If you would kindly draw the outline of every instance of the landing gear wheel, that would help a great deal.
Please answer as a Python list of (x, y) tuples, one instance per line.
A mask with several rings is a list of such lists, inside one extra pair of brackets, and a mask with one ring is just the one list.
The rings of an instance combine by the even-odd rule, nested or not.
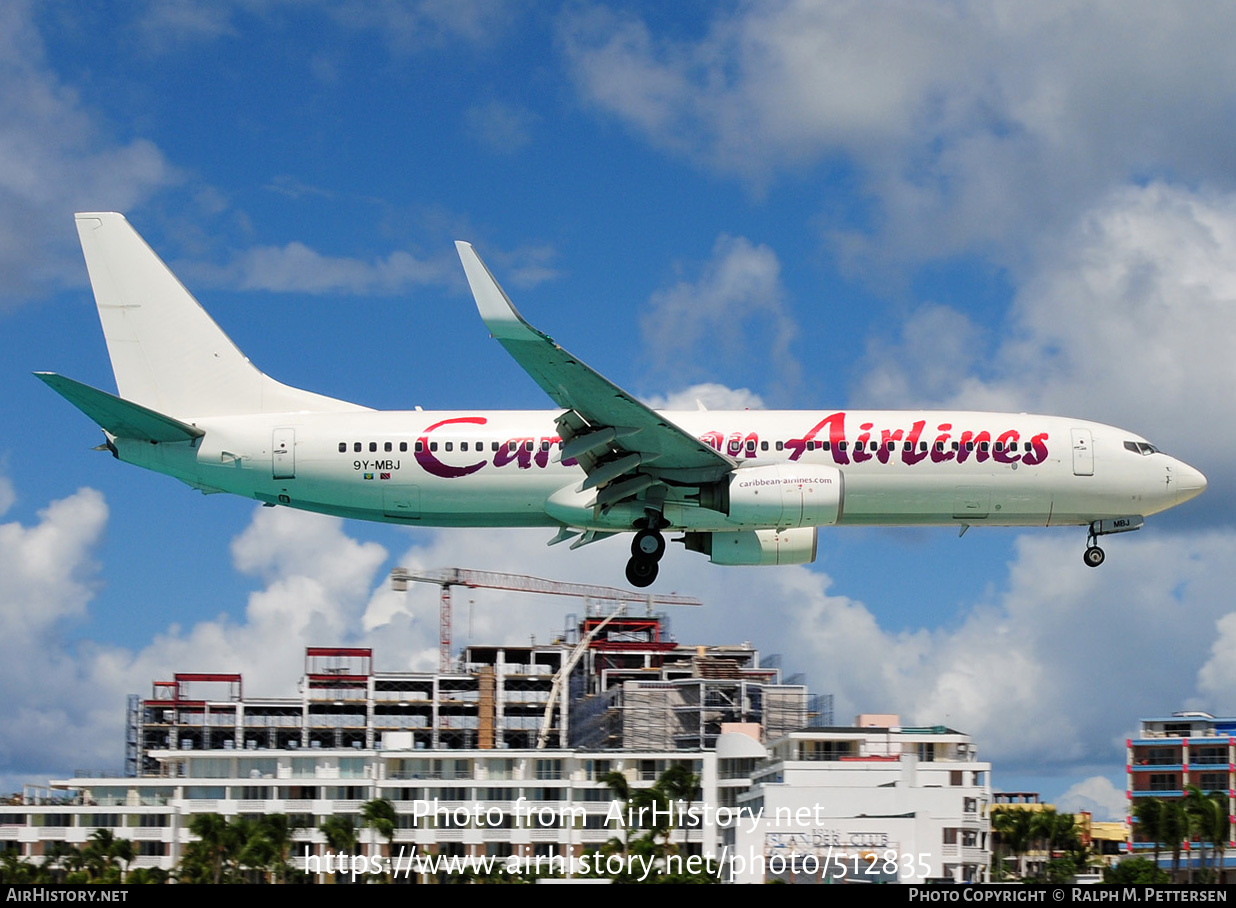
[(648, 559), (655, 563), (660, 561), (666, 551), (666, 543), (663, 535), (658, 530), (646, 529), (636, 533), (632, 542), (631, 551), (633, 556), (637, 559)]
[(628, 562), (626, 568), (626, 579), (633, 587), (642, 588), (649, 586), (654, 582), (659, 572), (659, 567), (656, 561), (639, 557), (632, 557)]
[(1098, 567), (1105, 561), (1105, 554), (1103, 550), (1096, 545), (1090, 545), (1085, 551), (1083, 557), (1085, 564), (1090, 567)]

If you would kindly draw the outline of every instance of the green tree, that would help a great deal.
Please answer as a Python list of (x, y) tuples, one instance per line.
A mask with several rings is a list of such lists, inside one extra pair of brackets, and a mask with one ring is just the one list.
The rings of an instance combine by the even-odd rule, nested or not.
[[(1197, 840), (1199, 851), (1199, 866), (1204, 880), (1208, 881), (1221, 873), (1224, 845), (1231, 831), (1226, 796), (1221, 793), (1204, 793), (1198, 786), (1190, 785), (1186, 789), (1184, 809), (1188, 818), (1189, 836)], [(1213, 870), (1207, 867), (1207, 843), (1212, 846)], [(1190, 862), (1189, 879), (1192, 883), (1192, 862)]]
[(44, 848), (44, 860), (42, 866), (43, 871), (47, 874), (49, 882), (63, 882), (68, 860), (78, 851), (75, 847), (63, 841), (53, 841), (46, 844)]
[(1162, 838), (1161, 828), (1164, 809), (1164, 802), (1157, 798), (1147, 798), (1136, 801), (1133, 812), (1137, 822), (1135, 829), (1144, 841), (1153, 841), (1154, 855), (1154, 865), (1158, 867), (1159, 859), (1160, 845)]
[[(362, 806), (361, 816), (363, 825), (373, 829), (375, 833), (385, 840), (387, 844), (386, 855), (388, 862), (392, 852), (397, 816), (393, 803), (388, 798), (378, 798), (365, 802)], [(389, 882), (389, 862), (383, 880)]]
[[(622, 840), (613, 836), (600, 850), (600, 854), (622, 853), (623, 857), (634, 856), (653, 861), (658, 870), (644, 882), (716, 882), (715, 864), (710, 864), (697, 874), (666, 875), (667, 858), (678, 853), (678, 845), (672, 841), (673, 835), (699, 793), (699, 779), (684, 762), (671, 765), (661, 774), (653, 785), (645, 788), (632, 788), (624, 774), (615, 770), (602, 778), (623, 806)], [(634, 882), (639, 879), (625, 871), (614, 878), (619, 882)], [(632, 839), (633, 830), (643, 833)]]
[[(118, 839), (108, 828), (97, 828), (90, 836), (82, 852), (85, 866), (91, 880), (98, 880), (108, 882), (120, 882), (122, 873), (116, 865), (118, 853), (127, 850), (118, 843), (129, 840)], [(127, 852), (132, 860), (132, 843), (128, 842)]]
[(238, 834), (223, 816), (216, 813), (195, 814), (190, 820), (189, 827), (191, 833), (197, 837), (197, 841), (190, 843), (181, 862), (182, 878), (187, 882), (207, 882), (218, 884), (222, 881), (225, 869), (236, 860)]
[(1157, 860), (1153, 862), (1144, 857), (1131, 857), (1123, 860), (1114, 866), (1104, 869), (1104, 883), (1131, 885), (1144, 884), (1165, 883), (1169, 881), (1169, 875), (1158, 867)]
[(6, 849), (0, 856), (0, 883), (12, 884), (17, 883), (31, 883), (36, 881), (37, 868), (24, 861), (16, 849)]
[[(1087, 854), (1081, 842), (1081, 837), (1072, 814), (1059, 814), (1051, 807), (1033, 813), (1031, 827), (1032, 836), (1047, 855), (1047, 862), (1042, 873), (1054, 882), (1060, 882), (1065, 876), (1067, 863), (1072, 869), (1068, 873), (1068, 878), (1086, 866)], [(1058, 859), (1057, 852), (1063, 853)]]
[[(356, 826), (351, 816), (343, 815), (336, 815), (325, 818), (319, 825), (319, 829), (327, 839), (328, 846), (333, 852), (349, 855), (355, 855), (357, 845)], [(342, 882), (343, 874), (335, 874), (335, 883)]]
[(1172, 851), (1173, 856), (1172, 873), (1172, 880), (1178, 879), (1180, 856), (1182, 846), (1188, 834), (1188, 819), (1182, 802), (1178, 799), (1164, 800), (1159, 823), (1160, 834), (1163, 844)]
[(291, 851), (294, 843), (294, 835), (301, 826), (291, 821), (286, 814), (273, 814), (262, 817), (260, 824), (260, 834), (269, 844), (272, 853), (267, 865), (271, 882), (286, 883), (294, 869), (290, 862)]
[(1018, 806), (1003, 806), (992, 810), (991, 820), (993, 830), (1001, 847), (1007, 848), (1017, 861), (1017, 878), (1024, 878), (1025, 872), (1024, 860), (1025, 854), (1030, 848), (1033, 837), (1033, 812)]

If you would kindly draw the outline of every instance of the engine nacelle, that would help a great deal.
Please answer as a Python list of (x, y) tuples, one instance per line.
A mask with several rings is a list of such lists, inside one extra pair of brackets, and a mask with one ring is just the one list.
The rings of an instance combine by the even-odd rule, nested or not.
[(729, 477), (721, 508), (734, 524), (762, 527), (807, 527), (837, 524), (842, 515), (844, 498), (844, 475), (835, 467), (817, 464), (782, 463), (735, 470)]
[(801, 527), (782, 530), (766, 530), (702, 533), (686, 533), (684, 540), (687, 550), (702, 552), (707, 555), (713, 563), (725, 565), (779, 565), (802, 564), (813, 562), (816, 556), (818, 529), (814, 527)]

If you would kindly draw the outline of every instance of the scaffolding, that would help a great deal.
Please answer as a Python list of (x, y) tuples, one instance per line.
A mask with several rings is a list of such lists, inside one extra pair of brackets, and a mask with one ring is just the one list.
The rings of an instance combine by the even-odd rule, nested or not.
[(155, 681), (151, 697), (132, 704), (127, 742), (137, 742), (126, 769), (142, 776), (157, 766), (151, 750), (194, 750), (399, 749), (404, 750), (517, 749), (577, 747), (614, 750), (707, 750), (728, 727), (769, 740), (831, 717), (831, 697), (813, 701), (804, 685), (784, 682), (779, 665), (769, 665), (750, 644), (683, 646), (668, 636), (665, 615), (628, 615), (615, 603), (609, 613), (592, 603), (572, 633), (547, 644), (470, 645), (450, 672), (383, 672), (375, 670), (372, 649), (351, 647), (307, 647), (298, 696), (244, 699), (242, 676), (234, 673), (177, 673), (171, 681)]

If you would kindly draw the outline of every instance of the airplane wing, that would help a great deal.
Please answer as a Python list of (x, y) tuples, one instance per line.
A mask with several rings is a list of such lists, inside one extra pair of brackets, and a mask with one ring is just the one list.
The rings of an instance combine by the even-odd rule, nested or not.
[(608, 485), (610, 496), (601, 496), (600, 503), (614, 503), (614, 492), (637, 493), (650, 485), (644, 477), (693, 485), (718, 480), (736, 467), (738, 461), (712, 448), (622, 390), (525, 321), (469, 243), (455, 243), (481, 317), (491, 333), (557, 404), (568, 411), (557, 421), (564, 441), (562, 459), (576, 458), (589, 474), (581, 489)]

